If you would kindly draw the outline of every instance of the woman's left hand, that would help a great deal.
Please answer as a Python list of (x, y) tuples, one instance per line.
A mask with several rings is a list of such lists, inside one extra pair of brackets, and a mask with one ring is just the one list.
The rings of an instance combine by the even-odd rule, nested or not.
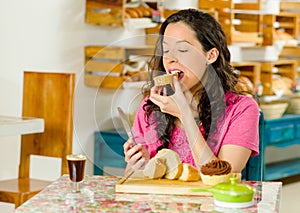
[(183, 109), (188, 109), (185, 107), (189, 107), (189, 104), (188, 104), (184, 94), (183, 93), (179, 82), (177, 78), (175, 76), (173, 79), (174, 91), (175, 91), (173, 95), (169, 96), (167, 96), (166, 88), (164, 87), (159, 87), (155, 86), (151, 88), (150, 95), (150, 100), (155, 104), (160, 107), (160, 108), (162, 112), (170, 114), (180, 119), (181, 120), (183, 113), (185, 110)]

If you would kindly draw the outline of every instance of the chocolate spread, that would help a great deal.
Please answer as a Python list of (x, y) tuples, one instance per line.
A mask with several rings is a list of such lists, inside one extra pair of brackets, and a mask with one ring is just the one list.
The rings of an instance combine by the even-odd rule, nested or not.
[(217, 160), (212, 160), (212, 161), (206, 164), (201, 167), (201, 173), (205, 175), (211, 175), (209, 176), (216, 175), (222, 175), (229, 174), (231, 171), (231, 166), (229, 162), (223, 160), (215, 159)]

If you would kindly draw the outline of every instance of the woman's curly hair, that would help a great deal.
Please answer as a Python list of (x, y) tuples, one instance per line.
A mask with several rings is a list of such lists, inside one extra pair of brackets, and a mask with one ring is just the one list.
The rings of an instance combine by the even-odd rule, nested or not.
[[(228, 49), (225, 34), (221, 26), (216, 19), (206, 12), (195, 9), (185, 9), (171, 15), (162, 24), (156, 46), (154, 55), (149, 62), (150, 80), (150, 86), (153, 87), (153, 78), (162, 72), (166, 72), (163, 65), (163, 49), (162, 44), (163, 40), (163, 36), (167, 26), (171, 23), (183, 22), (191, 28), (195, 33), (205, 52), (215, 48), (219, 51), (219, 55), (217, 59), (214, 63), (208, 65), (201, 80), (199, 79), (200, 89), (194, 93), (195, 100), (199, 100), (197, 106), (198, 116), (197, 120), (202, 123), (205, 133), (204, 138), (208, 141), (214, 142), (213, 135), (216, 133), (218, 125), (225, 115), (225, 109), (226, 105), (225, 96), (226, 92), (237, 94), (239, 93), (236, 88), (238, 77), (230, 63), (230, 53)], [(143, 108), (145, 111), (145, 118), (149, 125), (157, 122), (156, 130), (159, 138), (163, 143), (157, 150), (169, 147), (170, 141), (175, 124), (176, 118), (170, 114), (162, 113), (159, 107), (149, 100), (148, 99)], [(151, 113), (154, 113), (154, 120), (149, 120)], [(209, 79), (208, 81), (204, 79)]]

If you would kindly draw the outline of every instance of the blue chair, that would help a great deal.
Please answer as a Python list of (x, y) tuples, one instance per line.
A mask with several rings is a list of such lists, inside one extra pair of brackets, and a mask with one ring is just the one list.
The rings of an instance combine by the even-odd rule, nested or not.
[(264, 179), (264, 150), (265, 150), (263, 146), (264, 146), (263, 135), (264, 137), (264, 117), (262, 111), (260, 111), (259, 126), (259, 155), (257, 156), (251, 156), (248, 161), (245, 167), (242, 172), (242, 179), (244, 180), (259, 181), (263, 181)]

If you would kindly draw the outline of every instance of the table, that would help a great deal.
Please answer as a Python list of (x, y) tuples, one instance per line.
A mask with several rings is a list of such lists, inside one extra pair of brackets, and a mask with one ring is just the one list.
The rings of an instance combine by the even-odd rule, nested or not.
[(40, 118), (23, 117), (19, 117), (5, 116), (0, 115), (0, 136), (19, 135), (24, 134), (39, 133), (44, 131), (44, 119)]
[[(119, 178), (114, 176), (85, 176), (84, 187), (85, 187), (94, 191), (95, 202), (92, 204), (83, 205), (72, 212), (118, 212), (122, 213), (143, 212), (189, 212), (228, 212), (232, 213), (237, 212), (271, 212), (269, 213), (279, 212), (280, 196), (282, 186), (282, 182), (247, 182), (256, 188), (255, 202), (255, 206), (244, 209), (227, 209), (214, 206), (212, 196), (194, 196), (147, 194), (131, 194), (115, 193), (114, 187)], [(67, 210), (67, 204), (60, 198), (59, 194), (70, 187), (69, 182), (68, 175), (63, 175), (56, 181), (51, 184), (39, 193), (24, 203), (16, 209), (15, 213), (38, 212), (71, 212)]]

